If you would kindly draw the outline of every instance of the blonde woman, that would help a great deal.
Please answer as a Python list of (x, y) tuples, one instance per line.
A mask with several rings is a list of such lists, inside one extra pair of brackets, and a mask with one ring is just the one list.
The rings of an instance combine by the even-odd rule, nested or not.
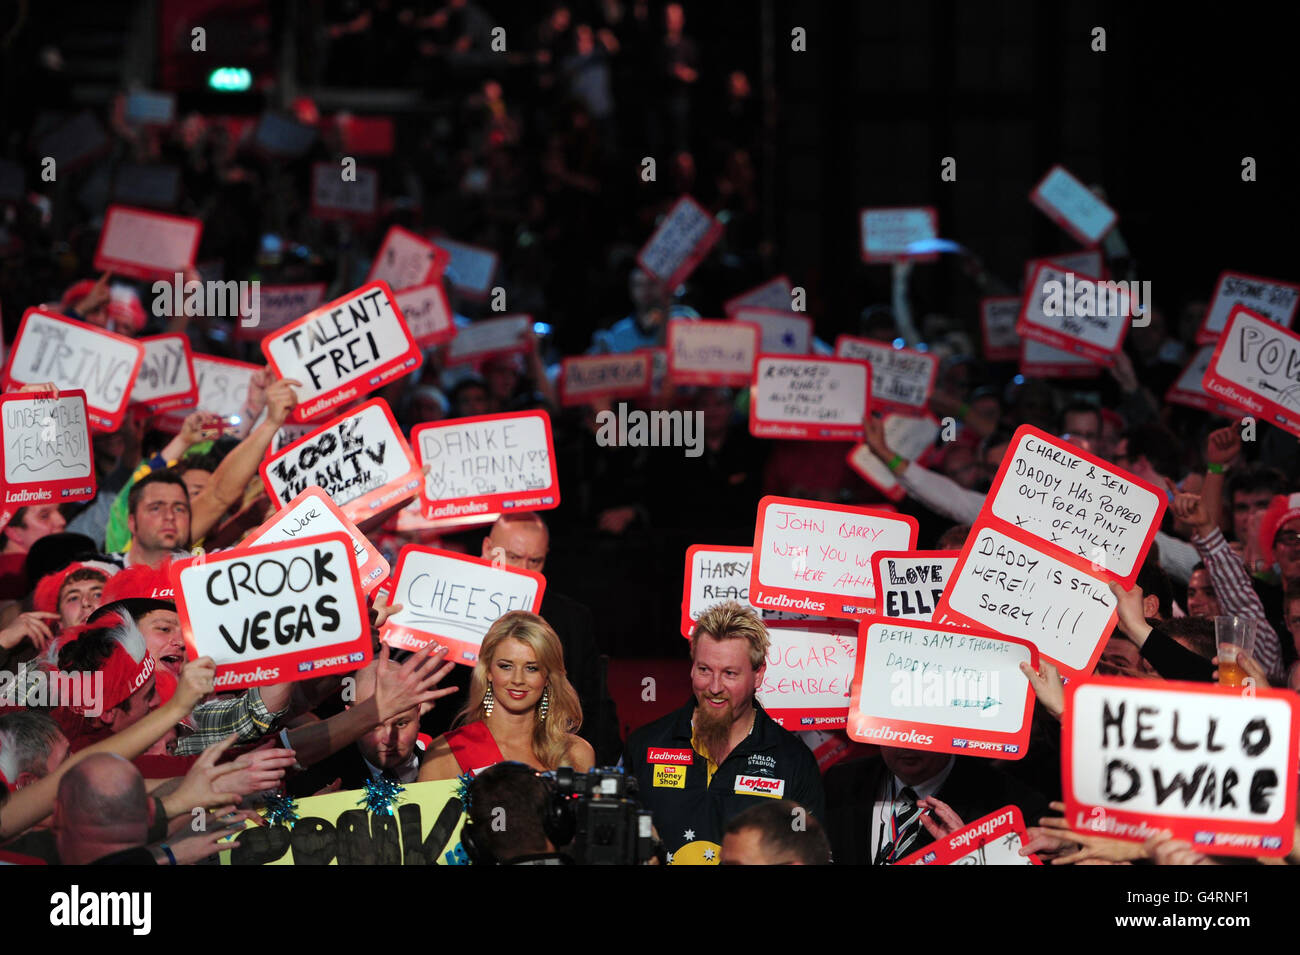
[(562, 645), (552, 628), (541, 617), (524, 611), (512, 611), (499, 618), (485, 635), (473, 673), (466, 707), (457, 716), (454, 729), (434, 741), (418, 775), (420, 781), (453, 778), (468, 772), (474, 773), (501, 761), (517, 761), (545, 771), (568, 765), (581, 773), (592, 769), (595, 759), (591, 745), (575, 734), (583, 719), (578, 697), (565, 675)]

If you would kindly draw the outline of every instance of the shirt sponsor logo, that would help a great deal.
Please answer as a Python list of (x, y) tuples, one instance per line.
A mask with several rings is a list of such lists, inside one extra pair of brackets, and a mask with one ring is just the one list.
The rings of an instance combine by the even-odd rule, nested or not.
[(738, 793), (764, 796), (774, 798), (781, 798), (784, 794), (785, 780), (754, 776), (738, 775), (735, 781), (734, 792)]
[(694, 751), (690, 749), (680, 749), (648, 747), (646, 758), (647, 763), (661, 763), (683, 765), (691, 765), (694, 761)]
[(662, 788), (685, 789), (687, 769), (682, 766), (661, 764), (653, 766), (653, 787)]

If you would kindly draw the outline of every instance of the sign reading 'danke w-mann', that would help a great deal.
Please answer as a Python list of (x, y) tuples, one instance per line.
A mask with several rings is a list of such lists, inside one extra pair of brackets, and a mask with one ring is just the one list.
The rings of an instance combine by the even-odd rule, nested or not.
[(169, 571), (177, 595), (177, 608), (190, 657), (211, 656), (217, 665), (215, 682), (218, 689), (270, 685), (356, 670), (366, 665), (372, 657), (369, 627), (351, 542), (344, 532), (236, 550), (175, 563)]

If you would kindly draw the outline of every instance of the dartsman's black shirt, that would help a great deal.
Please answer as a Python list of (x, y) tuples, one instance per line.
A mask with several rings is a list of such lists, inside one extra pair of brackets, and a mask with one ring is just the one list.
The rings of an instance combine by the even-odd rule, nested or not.
[[(641, 805), (653, 812), (655, 826), (667, 850), (674, 853), (687, 843), (701, 841), (720, 846), (727, 821), (766, 798), (786, 798), (798, 802), (820, 820), (825, 809), (822, 780), (813, 752), (794, 734), (782, 728), (754, 701), (755, 720), (751, 732), (723, 761), (709, 784), (707, 758), (691, 749), (692, 718), (697, 702), (693, 697), (685, 706), (630, 734), (624, 756), (625, 773), (637, 777)], [(703, 861), (717, 861), (706, 853)], [(706, 847), (704, 853), (717, 851)]]

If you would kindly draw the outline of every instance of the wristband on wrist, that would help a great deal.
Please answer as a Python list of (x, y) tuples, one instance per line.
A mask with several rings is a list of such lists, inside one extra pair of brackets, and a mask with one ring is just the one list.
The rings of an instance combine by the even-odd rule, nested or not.
[(887, 464), (888, 469), (892, 472), (897, 473), (898, 469), (901, 464), (905, 463), (905, 459), (899, 454), (896, 452)]
[(173, 851), (167, 843), (160, 844), (160, 848), (167, 858), (169, 865), (173, 866), (177, 865), (177, 861)]
[(1218, 474), (1223, 474), (1226, 470), (1224, 465), (1219, 463), (1209, 463), (1206, 468), (1209, 473)]

